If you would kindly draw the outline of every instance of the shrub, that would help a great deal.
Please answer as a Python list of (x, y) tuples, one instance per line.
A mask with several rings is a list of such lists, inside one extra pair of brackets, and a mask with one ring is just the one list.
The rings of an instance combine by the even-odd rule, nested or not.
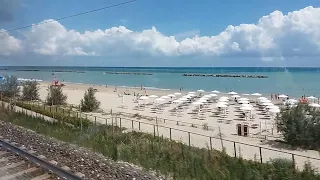
[(61, 105), (66, 104), (67, 96), (63, 94), (62, 89), (62, 87), (60, 86), (55, 86), (51, 85), (47, 90), (48, 90), (48, 94), (46, 100), (46, 104), (49, 105)]
[(0, 88), (2, 95), (3, 96), (11, 98), (18, 96), (19, 96), (20, 89), (19, 87), (19, 83), (16, 77), (14, 76), (5, 76), (0, 86)]
[(91, 86), (85, 93), (83, 99), (82, 99), (80, 104), (81, 110), (81, 111), (86, 112), (90, 112), (95, 111), (99, 108), (100, 104), (100, 102), (96, 99), (95, 94), (95, 92), (93, 88)]
[(24, 83), (23, 82), (22, 98), (24, 100), (38, 100), (39, 98), (39, 91), (38, 82), (34, 81), (28, 81)]
[(292, 108), (287, 107), (281, 110), (280, 116), (277, 122), (277, 125), (280, 132), (282, 132), (285, 141), (289, 144), (293, 146), (300, 146), (306, 148), (316, 149), (320, 148), (320, 112), (311, 107), (307, 105), (299, 105)]

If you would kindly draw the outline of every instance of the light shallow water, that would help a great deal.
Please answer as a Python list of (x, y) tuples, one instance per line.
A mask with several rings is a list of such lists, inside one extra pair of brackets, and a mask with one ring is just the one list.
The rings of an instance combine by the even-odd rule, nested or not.
[[(22, 78), (34, 78), (41, 79), (45, 81), (52, 81), (52, 70), (62, 70), (83, 71), (86, 73), (68, 72), (54, 72), (60, 81), (89, 84), (95, 84), (134, 87), (139, 87), (142, 85), (148, 89), (156, 88), (163, 89), (178, 89), (182, 87), (186, 90), (192, 90), (203, 89), (207, 91), (211, 90), (228, 91), (233, 90), (239, 93), (252, 93), (256, 92), (268, 94), (273, 93), (286, 94), (298, 97), (302, 95), (309, 95), (320, 96), (320, 87), (319, 83), (320, 75), (320, 68), (286, 68), (264, 67), (190, 67), (186, 68), (180, 67), (179, 68), (173, 67), (156, 68), (146, 67), (95, 67), (2, 67), (1, 69), (5, 68), (8, 70), (0, 70), (0, 75), (10, 74)], [(183, 73), (220, 74), (235, 74), (258, 75), (264, 75), (269, 77), (265, 79), (243, 78), (227, 78), (205, 77), (186, 77), (182, 76)], [(110, 74), (102, 74), (107, 71), (124, 72), (151, 72), (155, 74), (151, 76)], [(18, 69), (37, 69), (40, 71), (15, 71)]]

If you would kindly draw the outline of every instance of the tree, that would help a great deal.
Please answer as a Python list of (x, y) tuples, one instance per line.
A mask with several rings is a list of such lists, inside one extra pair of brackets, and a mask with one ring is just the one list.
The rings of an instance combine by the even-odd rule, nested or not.
[(1, 95), (7, 97), (12, 98), (16, 96), (19, 96), (20, 89), (18, 80), (17, 79), (15, 76), (5, 76), (0, 87), (1, 93)]
[(39, 98), (39, 91), (38, 82), (34, 81), (28, 81), (24, 83), (23, 82), (22, 98), (22, 99), (27, 100), (38, 100)]
[(48, 90), (48, 94), (46, 100), (46, 104), (49, 105), (61, 105), (66, 104), (67, 96), (63, 94), (62, 89), (62, 87), (60, 86), (54, 86), (50, 85), (47, 90)]
[(277, 123), (279, 131), (282, 132), (285, 141), (289, 144), (295, 146), (300, 146), (306, 148), (316, 149), (320, 148), (320, 112), (314, 108), (307, 105), (299, 105), (290, 109), (289, 107), (282, 109), (280, 116)]
[(90, 112), (94, 111), (98, 109), (100, 105), (100, 102), (96, 99), (95, 95), (95, 91), (91, 86), (85, 93), (83, 99), (81, 101), (80, 105), (81, 111), (86, 112)]

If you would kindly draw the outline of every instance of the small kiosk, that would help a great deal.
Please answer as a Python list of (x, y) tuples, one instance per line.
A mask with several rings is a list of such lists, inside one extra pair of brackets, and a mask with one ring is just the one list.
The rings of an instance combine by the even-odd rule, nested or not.
[(236, 125), (237, 131), (237, 135), (239, 136), (243, 136), (247, 137), (249, 134), (249, 126), (246, 124), (238, 124)]

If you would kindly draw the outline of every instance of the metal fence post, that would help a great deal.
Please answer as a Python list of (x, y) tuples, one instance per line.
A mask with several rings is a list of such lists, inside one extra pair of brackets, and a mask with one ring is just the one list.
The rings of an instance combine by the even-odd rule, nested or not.
[(97, 124), (96, 119), (96, 115), (94, 118), (95, 123), (95, 127)]
[(154, 133), (154, 138), (156, 133), (155, 130), (155, 125), (153, 125)]
[(234, 151), (235, 157), (237, 157), (236, 148), (236, 143), (234, 142), (233, 141), (234, 145)]
[(259, 147), (260, 157), (260, 162), (262, 163), (263, 162), (262, 155), (262, 149), (263, 148)]
[(141, 123), (139, 121), (139, 130), (141, 130)]
[(130, 121), (132, 121), (131, 126), (132, 124), (132, 129), (134, 129), (134, 127), (133, 120)]
[(188, 132), (188, 136), (189, 146), (191, 146), (191, 145), (190, 132)]
[(213, 150), (212, 145), (212, 137), (208, 138), (210, 139), (210, 149)]
[(293, 153), (292, 155), (292, 163), (294, 170), (295, 168), (295, 158)]
[(119, 119), (120, 123), (119, 121), (120, 125), (120, 131), (122, 128), (122, 119), (121, 118)]
[(172, 139), (172, 130), (173, 129), (169, 128), (170, 138), (171, 141)]

